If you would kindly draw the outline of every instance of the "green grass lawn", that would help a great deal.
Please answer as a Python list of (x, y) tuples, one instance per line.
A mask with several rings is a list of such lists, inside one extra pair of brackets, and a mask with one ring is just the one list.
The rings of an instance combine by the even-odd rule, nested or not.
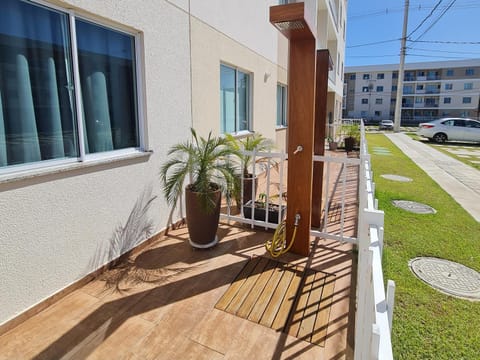
[[(480, 271), (480, 225), (449, 195), (397, 148), (382, 134), (368, 134), (367, 138), (376, 185), (376, 196), (379, 201), (379, 208), (385, 212), (385, 243), (383, 259), (384, 279), (393, 279), (396, 284), (395, 304), (392, 339), (395, 359), (480, 359), (480, 302), (473, 302), (448, 296), (436, 291), (414, 276), (408, 266), (409, 260), (419, 256), (436, 257), (451, 260)], [(410, 200), (426, 204), (436, 209), (438, 214), (421, 215), (411, 213), (393, 206), (391, 200)], [(382, 179), (381, 174), (396, 174), (412, 178), (413, 182), (405, 183)], [(384, 151), (375, 153), (374, 148), (387, 148), (391, 154), (386, 156)]]

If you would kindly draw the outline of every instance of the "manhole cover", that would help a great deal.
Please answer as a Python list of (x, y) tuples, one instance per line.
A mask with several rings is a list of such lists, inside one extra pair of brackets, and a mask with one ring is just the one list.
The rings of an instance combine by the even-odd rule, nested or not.
[(392, 202), (394, 206), (416, 214), (435, 214), (436, 210), (428, 205), (416, 202), (403, 200), (393, 200)]
[(384, 174), (380, 176), (382, 177), (389, 180), (404, 182), (411, 182), (412, 180), (411, 178), (398, 175), (390, 174)]
[(422, 257), (412, 259), (409, 263), (409, 267), (416, 276), (434, 288), (446, 294), (461, 298), (473, 300), (480, 300), (480, 273), (461, 264), (447, 260), (436, 258)]

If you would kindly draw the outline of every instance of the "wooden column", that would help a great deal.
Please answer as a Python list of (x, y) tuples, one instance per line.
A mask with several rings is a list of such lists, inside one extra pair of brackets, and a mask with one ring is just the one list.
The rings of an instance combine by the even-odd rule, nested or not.
[(270, 21), (275, 26), (289, 39), (288, 94), (288, 154), (287, 215), (286, 230), (287, 242), (292, 240), (294, 229), (295, 215), (299, 214), (301, 218), (296, 231), (296, 239), (290, 251), (308, 257), (310, 250), (310, 238), (313, 170), (314, 120), (315, 78), (315, 49), (316, 45), (315, 38), (306, 20), (304, 2), (270, 7)]
[[(317, 50), (316, 63), (315, 108), (314, 155), (324, 155), (327, 107), (328, 77), (328, 73), (331, 67), (329, 51), (325, 50)], [(322, 200), (323, 184), (323, 174), (324, 166), (323, 162), (314, 162), (313, 169), (312, 207), (312, 211), (311, 226), (319, 228), (321, 225)]]

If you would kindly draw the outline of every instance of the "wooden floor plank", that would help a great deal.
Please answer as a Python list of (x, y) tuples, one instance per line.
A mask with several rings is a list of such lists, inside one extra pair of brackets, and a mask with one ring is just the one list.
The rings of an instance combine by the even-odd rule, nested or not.
[(238, 310), (246, 298), (258, 279), (262, 273), (269, 260), (261, 256), (259, 261), (251, 273), (246, 279), (241, 286), (239, 290), (230, 303), (227, 307), (226, 311), (233, 314), (236, 314)]
[(323, 287), (325, 283), (326, 274), (309, 270), (307, 274), (312, 278), (313, 276), (313, 281), (302, 321), (300, 327), (297, 337), (305, 340), (310, 342), (319, 306), (321, 300)]
[(280, 280), (285, 273), (283, 266), (277, 262), (270, 279), (267, 285), (262, 293), (259, 297), (251, 312), (248, 317), (248, 320), (259, 323), (266, 310), (268, 305), (275, 302), (274, 298), (274, 294), (282, 291), (277, 291), (277, 288), (280, 282)]
[(240, 307), (237, 312), (236, 315), (246, 319), (250, 313), (255, 305), (273, 273), (275, 267), (276, 261), (272, 260), (269, 260), (263, 271), (258, 278), (255, 284), (252, 288)]
[(238, 292), (248, 277), (252, 272), (262, 257), (255, 257), (247, 262), (241, 272), (239, 273), (234, 281), (214, 307), (218, 309), (225, 311), (227, 307)]
[(327, 329), (331, 307), (333, 295), (335, 284), (335, 275), (328, 275), (325, 280), (325, 283), (322, 294), (322, 298), (320, 302), (319, 309), (317, 316), (312, 334), (311, 343), (324, 347), (327, 333)]
[(293, 271), (293, 276), (289, 286), (284, 297), (278, 312), (273, 323), (271, 327), (276, 330), (283, 330), (286, 326), (289, 315), (295, 300), (296, 295), (298, 291), (301, 282), (302, 276), (303, 268), (297, 267)]
[(272, 297), (258, 323), (271, 328), (273, 323), (287, 291), (289, 287), (294, 276), (294, 272), (285, 267), (285, 265), (282, 265), (282, 275), (279, 280), (277, 286), (274, 291)]
[(289, 318), (288, 327), (286, 331), (289, 335), (297, 337), (300, 329), (301, 324), (308, 301), (309, 294), (313, 284), (314, 280), (314, 273), (309, 272), (302, 280), (299, 291), (296, 298), (296, 302)]

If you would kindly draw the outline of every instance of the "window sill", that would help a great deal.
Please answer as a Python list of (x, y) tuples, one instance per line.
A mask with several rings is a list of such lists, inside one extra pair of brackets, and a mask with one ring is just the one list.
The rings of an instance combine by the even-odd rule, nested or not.
[(274, 130), (278, 131), (285, 130), (289, 127), (287, 126), (276, 126), (276, 129)]
[(117, 155), (101, 157), (93, 159), (86, 160), (82, 162), (78, 161), (70, 162), (35, 168), (31, 168), (4, 174), (0, 174), (0, 185), (11, 183), (18, 181), (26, 180), (48, 175), (62, 174), (76, 170), (81, 170), (103, 165), (116, 164), (120, 162), (131, 160), (146, 158), (150, 157), (153, 152), (152, 150), (140, 151), (136, 150), (128, 153), (124, 153)]

